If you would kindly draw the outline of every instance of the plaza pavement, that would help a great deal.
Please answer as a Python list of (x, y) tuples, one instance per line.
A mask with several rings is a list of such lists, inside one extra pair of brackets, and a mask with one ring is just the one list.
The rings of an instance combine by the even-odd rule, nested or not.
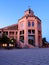
[(34, 48), (32, 49), (16, 49), (6, 50), (8, 49), (4, 50), (3, 49), (1, 50), (0, 48), (0, 65), (49, 65), (49, 48)]

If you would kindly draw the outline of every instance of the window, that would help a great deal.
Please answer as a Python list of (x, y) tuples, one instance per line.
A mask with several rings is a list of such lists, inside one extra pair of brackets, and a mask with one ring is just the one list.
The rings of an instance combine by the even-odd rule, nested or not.
[(32, 26), (31, 25), (30, 21), (29, 23), (28, 21), (28, 27)]
[(1, 30), (0, 32), (1, 34)]
[(35, 34), (35, 30), (32, 30), (32, 34)]
[(6, 32), (6, 35), (8, 35), (8, 32)]
[(28, 30), (28, 34), (31, 34), (31, 30)]
[(38, 31), (38, 34), (41, 35), (41, 31)]
[(34, 26), (34, 22), (32, 22), (32, 26)]
[(14, 32), (11, 33), (14, 34)]
[(2, 33), (5, 34), (5, 32)]
[(14, 35), (14, 32), (10, 32), (11, 35)]
[(17, 31), (16, 34), (17, 36)]
[(22, 30), (21, 32), (20, 30), (20, 35), (23, 34), (24, 34), (24, 30)]
[(20, 36), (20, 40), (23, 44), (24, 42), (24, 36)]

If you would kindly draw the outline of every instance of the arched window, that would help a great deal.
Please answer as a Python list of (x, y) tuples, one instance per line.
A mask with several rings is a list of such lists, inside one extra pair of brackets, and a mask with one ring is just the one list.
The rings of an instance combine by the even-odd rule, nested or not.
[(34, 22), (32, 22), (32, 26), (34, 26)]
[(31, 25), (30, 21), (29, 23), (28, 21), (28, 27), (32, 26)]

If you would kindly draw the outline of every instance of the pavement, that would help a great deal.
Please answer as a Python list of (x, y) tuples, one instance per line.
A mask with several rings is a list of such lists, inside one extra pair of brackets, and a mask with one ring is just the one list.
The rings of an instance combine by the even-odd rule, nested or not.
[(0, 65), (49, 65), (49, 48), (35, 48), (31, 49), (10, 49), (12, 50), (5, 49), (7, 50), (4, 49), (0, 49)]

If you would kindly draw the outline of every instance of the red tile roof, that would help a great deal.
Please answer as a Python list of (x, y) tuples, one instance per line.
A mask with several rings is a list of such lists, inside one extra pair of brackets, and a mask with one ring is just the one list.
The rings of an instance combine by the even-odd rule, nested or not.
[(18, 30), (18, 24), (15, 24), (8, 26), (0, 29), (1, 31), (1, 29), (10, 30)]

